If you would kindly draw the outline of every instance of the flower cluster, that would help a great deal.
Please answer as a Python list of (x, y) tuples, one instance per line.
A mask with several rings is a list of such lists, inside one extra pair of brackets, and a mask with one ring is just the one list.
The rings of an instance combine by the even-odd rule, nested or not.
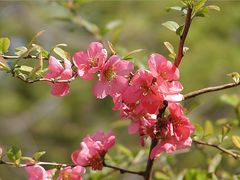
[[(131, 134), (138, 132), (141, 144), (144, 144), (144, 139), (149, 137), (158, 141), (157, 145), (152, 152), (151, 159), (157, 156), (162, 152), (170, 153), (178, 149), (185, 148), (191, 145), (191, 140), (190, 136), (194, 129), (187, 117), (184, 116), (183, 108), (179, 103), (184, 98), (181, 92), (184, 88), (179, 81), (179, 71), (176, 66), (161, 55), (156, 53), (151, 55), (148, 60), (149, 70), (143, 69), (139, 69), (134, 72), (134, 65), (129, 61), (121, 59), (121, 57), (117, 55), (108, 56), (106, 50), (100, 42), (94, 42), (89, 45), (87, 51), (81, 51), (74, 53), (73, 62), (77, 69), (77, 73), (81, 79), (92, 80), (95, 75), (97, 75), (97, 80), (94, 85), (93, 90), (94, 95), (100, 99), (111, 96), (114, 104), (113, 110), (119, 110), (121, 118), (130, 119), (130, 124), (127, 131)], [(95, 148), (92, 149), (91, 138), (87, 138), (81, 145), (82, 150), (73, 154), (74, 163), (81, 165), (91, 165), (95, 169), (101, 169), (101, 165), (93, 165), (89, 159), (94, 158), (102, 159), (94, 156)], [(49, 71), (46, 77), (57, 77), (61, 79), (68, 79), (72, 77), (71, 65), (69, 61), (64, 60), (65, 69), (57, 62), (55, 58), (50, 57), (49, 62)], [(61, 96), (66, 94), (69, 88), (68, 83), (60, 83), (58, 84), (53, 84), (52, 94)], [(88, 161), (80, 158), (83, 153)], [(167, 109), (169, 114), (160, 111)]]
[[(85, 173), (85, 168), (83, 167), (88, 167), (88, 166), (92, 167), (93, 170), (100, 170), (103, 168), (104, 162), (104, 157), (107, 152), (115, 143), (115, 137), (111, 130), (106, 136), (103, 131), (99, 131), (94, 134), (95, 135), (85, 137), (81, 143), (81, 148), (73, 152), (71, 156), (72, 160), (75, 165), (76, 166), (68, 166), (64, 168), (61, 169), (57, 178), (57, 180), (82, 180), (82, 177)], [(25, 168), (26, 171), (28, 175), (28, 180), (52, 180), (54, 175), (56, 171), (56, 169), (46, 170), (41, 166), (37, 164), (31, 163), (29, 163)]]

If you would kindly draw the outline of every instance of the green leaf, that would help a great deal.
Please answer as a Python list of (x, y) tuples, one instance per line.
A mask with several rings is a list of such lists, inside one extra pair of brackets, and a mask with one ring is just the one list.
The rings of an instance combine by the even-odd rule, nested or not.
[(16, 55), (20, 56), (27, 52), (28, 50), (26, 47), (23, 46), (15, 48), (15, 53)]
[(176, 31), (176, 34), (180, 36), (182, 35), (183, 31), (184, 25), (180, 26), (179, 26)]
[(165, 47), (166, 47), (171, 54), (176, 54), (174, 48), (170, 42), (164, 42)]
[(222, 155), (218, 154), (214, 156), (210, 163), (208, 167), (208, 172), (210, 173), (214, 173), (215, 172), (217, 167), (218, 167), (221, 162), (222, 158)]
[(222, 133), (221, 142), (223, 142), (225, 136), (230, 132), (231, 128), (232, 127), (228, 124), (224, 124), (226, 125), (222, 126)]
[(233, 136), (232, 137), (232, 141), (235, 146), (239, 148), (240, 148), (240, 136), (235, 135)]
[(19, 163), (22, 156), (22, 152), (21, 152), (20, 148), (19, 148), (15, 146), (11, 147), (11, 148), (7, 150), (7, 155), (8, 159), (16, 163), (17, 165)]
[(195, 129), (194, 136), (195, 136), (201, 139), (203, 137), (204, 131), (201, 125), (200, 124), (196, 124), (196, 122), (194, 125)]
[(31, 72), (33, 68), (29, 66), (23, 65), (18, 69), (21, 71), (29, 73)]
[(33, 159), (37, 161), (47, 152), (45, 151), (39, 151), (41, 152), (37, 152), (33, 155)]
[(225, 95), (227, 94), (223, 95), (220, 97), (221, 101), (222, 101), (227, 104), (231, 106), (236, 107), (239, 103), (239, 97), (236, 95)]
[(4, 54), (4, 53), (8, 52), (9, 46), (10, 46), (10, 42), (9, 38), (5, 37), (1, 38), (0, 39), (0, 54)]
[(240, 74), (237, 72), (233, 72), (228, 74), (227, 75), (231, 77), (233, 78), (231, 79), (233, 79), (235, 83), (239, 83), (240, 81)]
[(64, 59), (68, 59), (66, 52), (62, 49), (58, 47), (55, 47), (53, 50), (57, 55)]
[(204, 136), (208, 136), (213, 134), (214, 133), (214, 129), (211, 121), (207, 120), (206, 122), (205, 120), (204, 129)]
[(3, 57), (0, 55), (0, 70), (4, 70), (8, 72), (12, 71), (11, 70), (11, 69)]
[(215, 5), (209, 5), (207, 6), (209, 10), (213, 10), (220, 11), (221, 10), (219, 6)]
[(145, 49), (138, 49), (131, 51), (126, 54), (123, 58), (124, 59), (131, 57), (130, 56), (135, 54), (138, 53), (145, 51), (147, 50)]
[(205, 4), (207, 1), (208, 0), (199, 0), (198, 2), (194, 4), (193, 11), (196, 12), (202, 8)]
[(209, 12), (209, 9), (206, 7), (203, 8), (196, 13), (195, 16), (198, 17), (207, 17)]
[(168, 21), (161, 24), (170, 30), (176, 32), (176, 31), (179, 27), (179, 26), (176, 22), (172, 21)]

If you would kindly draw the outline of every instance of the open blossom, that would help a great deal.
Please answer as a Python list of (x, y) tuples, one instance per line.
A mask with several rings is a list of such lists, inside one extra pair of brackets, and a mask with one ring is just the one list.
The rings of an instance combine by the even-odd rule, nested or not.
[(154, 77), (162, 78), (162, 79), (171, 81), (174, 80), (178, 80), (179, 78), (179, 71), (177, 67), (169, 61), (167, 61), (165, 57), (159, 54), (156, 53), (151, 55), (148, 61), (149, 67), (151, 72), (153, 73)]
[(167, 118), (162, 118), (159, 122), (157, 129), (158, 135), (157, 133), (157, 138), (160, 139), (160, 143), (154, 147), (151, 153), (151, 157), (152, 159), (157, 156), (161, 153), (164, 152), (169, 153), (173, 152), (178, 149), (181, 149), (186, 148), (190, 146), (192, 141), (190, 137), (191, 133), (195, 130), (193, 126), (190, 122), (187, 117), (184, 116), (184, 113), (181, 105), (176, 103), (169, 103), (169, 108), (170, 114)]
[(25, 167), (25, 169), (28, 175), (28, 180), (52, 180), (52, 176), (54, 175), (53, 171), (51, 170), (46, 171), (42, 166), (36, 164), (34, 165), (33, 165)]
[(78, 69), (78, 75), (82, 78), (88, 80), (92, 79), (96, 72), (98, 72), (101, 68), (102, 66), (105, 62), (107, 58), (107, 53), (106, 49), (104, 49), (102, 44), (98, 42), (92, 42), (89, 46), (87, 51), (80, 51), (75, 53), (73, 59), (73, 61), (75, 65)]
[(160, 94), (158, 90), (158, 86), (151, 72), (146, 70), (141, 70), (141, 69), (136, 72), (131, 80), (130, 86), (128, 86), (123, 95), (123, 98), (124, 102), (130, 103), (134, 103), (138, 101), (139, 101), (142, 107), (149, 113), (156, 113), (158, 110), (162, 105), (163, 98), (162, 94)]
[(133, 64), (129, 61), (121, 60), (119, 56), (115, 55), (112, 55), (103, 66), (100, 71), (100, 75), (99, 80), (95, 83), (94, 88), (94, 93), (96, 97), (101, 99), (107, 96), (107, 95), (114, 96), (118, 93), (122, 93), (128, 85), (128, 80), (125, 76), (129, 75), (130, 73), (134, 68)]
[(69, 166), (61, 170), (57, 179), (58, 180), (80, 180), (84, 179), (82, 178), (83, 174), (85, 174), (86, 171), (84, 167), (80, 166), (76, 166), (72, 168)]
[(101, 170), (103, 166), (103, 158), (108, 150), (115, 144), (115, 137), (111, 130), (106, 136), (103, 131), (98, 131), (98, 132), (91, 136), (89, 136), (85, 137), (81, 143), (80, 149), (77, 150), (72, 153), (71, 157), (74, 164), (82, 166), (91, 166), (93, 170)]
[[(51, 78), (59, 80), (67, 80), (71, 79), (72, 75), (71, 63), (69, 60), (65, 59), (64, 60), (64, 68), (62, 65), (55, 57), (51, 56), (49, 58), (49, 64), (47, 73), (44, 77), (48, 79), (52, 79)], [(52, 85), (51, 94), (55, 96), (64, 96), (68, 94), (69, 92), (69, 83), (61, 83), (55, 82), (57, 83), (49, 83)]]

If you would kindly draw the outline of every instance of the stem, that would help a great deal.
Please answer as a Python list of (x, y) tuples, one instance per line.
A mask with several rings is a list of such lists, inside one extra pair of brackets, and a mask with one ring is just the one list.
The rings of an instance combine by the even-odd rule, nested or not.
[[(37, 60), (38, 58), (39, 57), (30, 55), (25, 57), (17, 56), (3, 55), (1, 56), (6, 60), (16, 60), (20, 58), (21, 57), (23, 59)], [(48, 58), (42, 57), (43, 60), (48, 60)]]
[(152, 139), (150, 148), (149, 153), (147, 165), (144, 173), (144, 180), (151, 180), (152, 178), (152, 169), (154, 161), (155, 160), (150, 158), (150, 157), (152, 149), (157, 145), (158, 141), (157, 139)]
[(213, 144), (199, 140), (193, 139), (193, 142), (198, 143), (196, 144), (204, 145), (215, 148), (219, 150), (224, 153), (229, 155), (236, 159), (240, 158), (240, 154), (235, 153), (219, 145)]
[(104, 167), (110, 168), (118, 171), (122, 174), (126, 173), (139, 175), (140, 176), (144, 176), (144, 172), (142, 171), (133, 171), (121, 168), (110, 165), (107, 165), (104, 161)]
[(230, 83), (217, 86), (209, 87), (202, 89), (194, 91), (184, 95), (184, 100), (192, 98), (200, 95), (203, 94), (210, 92), (218, 91), (231, 88), (235, 87), (240, 85), (240, 81), (239, 83)]
[(185, 41), (190, 27), (192, 20), (191, 15), (192, 17), (192, 8), (189, 6), (188, 8), (186, 17), (185, 22), (184, 29), (182, 35), (180, 36), (180, 40), (179, 42), (177, 56), (175, 60), (175, 63), (174, 63), (177, 68), (180, 65), (182, 58), (184, 55), (183, 50)]

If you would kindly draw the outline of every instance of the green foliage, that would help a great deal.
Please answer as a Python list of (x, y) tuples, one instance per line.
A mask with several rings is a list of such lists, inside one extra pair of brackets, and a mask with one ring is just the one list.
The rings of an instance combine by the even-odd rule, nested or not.
[(187, 170), (184, 176), (183, 180), (208, 180), (207, 176), (207, 172), (203, 170), (199, 169), (190, 169), (188, 170)]
[(21, 159), (22, 155), (21, 149), (15, 146), (12, 147), (7, 150), (7, 156), (9, 160), (14, 162), (15, 164), (19, 164)]
[(32, 157), (33, 159), (37, 161), (45, 154), (46, 154), (46, 151), (41, 151), (34, 153), (34, 155)]
[(161, 24), (163, 25), (163, 26), (172, 31), (176, 32), (179, 27), (178, 23), (177, 23), (173, 21), (168, 21)]
[(4, 54), (4, 53), (8, 52), (9, 46), (10, 46), (10, 42), (9, 38), (3, 37), (5, 38), (0, 38), (0, 54)]

